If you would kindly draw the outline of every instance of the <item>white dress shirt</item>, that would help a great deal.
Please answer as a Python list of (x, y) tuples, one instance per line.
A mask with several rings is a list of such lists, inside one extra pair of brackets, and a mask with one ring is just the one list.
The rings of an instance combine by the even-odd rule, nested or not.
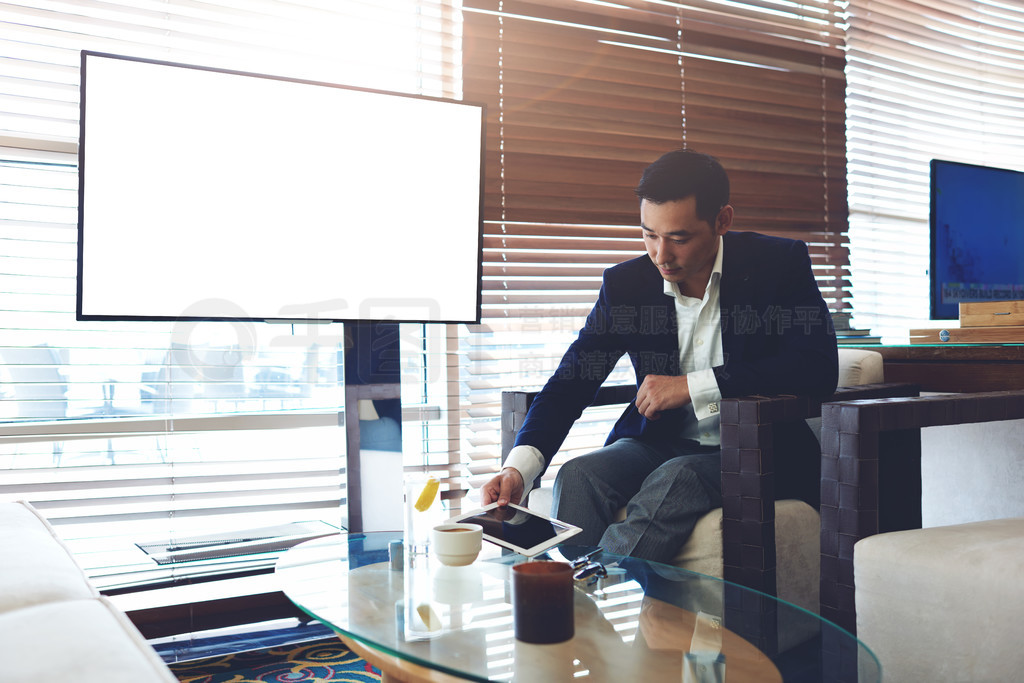
[(720, 236), (717, 257), (702, 300), (681, 295), (677, 284), (665, 281), (665, 294), (674, 297), (680, 358), (680, 371), (687, 376), (691, 403), (692, 419), (687, 421), (682, 431), (683, 437), (708, 445), (716, 446), (720, 444), (718, 404), (721, 399), (721, 394), (712, 368), (724, 364), (722, 337), (720, 295), (720, 284), (724, 246)]
[[(724, 365), (722, 339), (720, 294), (724, 241), (719, 237), (718, 253), (702, 299), (684, 296), (679, 291), (678, 285), (665, 281), (664, 294), (674, 297), (680, 358), (680, 373), (686, 375), (691, 401), (686, 421), (681, 430), (681, 438), (697, 441), (703, 445), (720, 445), (720, 436), (718, 406), (721, 395), (712, 367)], [(524, 483), (524, 498), (532, 488), (534, 479), (544, 470), (545, 460), (540, 451), (533, 446), (522, 445), (512, 448), (502, 467), (513, 467), (521, 473)]]

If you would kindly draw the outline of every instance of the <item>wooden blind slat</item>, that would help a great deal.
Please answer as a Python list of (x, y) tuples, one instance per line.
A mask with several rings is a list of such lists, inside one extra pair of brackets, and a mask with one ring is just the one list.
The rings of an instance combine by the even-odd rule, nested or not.
[[(848, 289), (843, 18), (833, 3), (794, 3), (783, 10), (770, 0), (729, 3), (695, 0), (682, 6), (631, 0), (603, 3), (552, 0), (465, 0), (464, 87), (465, 98), (488, 103), (482, 325), (468, 327), (463, 343), (466, 396), (463, 409), (474, 436), (466, 451), (481, 482), (500, 465), (486, 453), (498, 443), (495, 430), (501, 389), (542, 386), (595, 300), (603, 268), (646, 253), (638, 231), (638, 203), (633, 190), (645, 166), (666, 151), (686, 145), (718, 157), (730, 175), (737, 230), (755, 230), (807, 241), (819, 286), (832, 309), (845, 310)], [(588, 433), (569, 437), (573, 450), (599, 446), (607, 430), (595, 422)], [(611, 381), (631, 382), (631, 371), (626, 363)]]

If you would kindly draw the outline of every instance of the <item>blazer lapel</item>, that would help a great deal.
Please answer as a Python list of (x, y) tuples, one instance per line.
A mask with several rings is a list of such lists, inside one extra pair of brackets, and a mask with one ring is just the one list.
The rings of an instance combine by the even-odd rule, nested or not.
[(740, 242), (730, 232), (723, 235), (724, 251), (720, 289), (720, 299), (723, 352), (727, 358), (739, 359), (743, 357), (743, 327), (755, 321), (745, 320), (744, 316), (757, 315), (754, 311), (741, 306), (739, 302), (751, 303), (752, 283), (757, 281), (757, 264)]

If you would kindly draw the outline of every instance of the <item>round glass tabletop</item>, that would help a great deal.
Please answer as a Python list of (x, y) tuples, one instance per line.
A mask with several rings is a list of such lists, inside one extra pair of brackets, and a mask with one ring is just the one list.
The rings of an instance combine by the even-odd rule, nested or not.
[[(471, 566), (449, 567), (423, 555), (390, 562), (389, 543), (401, 544), (401, 533), (379, 532), (324, 537), (293, 547), (280, 558), (275, 573), (283, 593), (305, 612), (335, 630), (351, 647), (385, 672), (385, 679), (438, 680), (436, 672), (474, 681), (628, 681), (639, 677), (654, 681), (708, 682), (848, 680), (863, 683), (881, 680), (880, 666), (872, 653), (849, 633), (803, 609), (744, 587), (667, 565), (604, 553), (595, 556), (606, 574), (575, 581), (573, 639), (554, 645), (532, 645), (515, 639), (510, 591), (510, 567), (530, 560), (485, 542), (481, 555)], [(548, 553), (549, 559), (571, 560), (593, 549), (562, 545)]]

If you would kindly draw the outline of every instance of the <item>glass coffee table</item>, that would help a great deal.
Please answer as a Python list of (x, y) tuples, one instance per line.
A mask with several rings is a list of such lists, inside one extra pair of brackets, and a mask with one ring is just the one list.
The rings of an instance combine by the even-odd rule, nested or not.
[[(805, 610), (749, 589), (674, 567), (605, 553), (595, 556), (608, 574), (575, 581), (575, 637), (555, 645), (531, 645), (514, 639), (510, 587), (510, 567), (529, 560), (486, 542), (479, 558), (467, 567), (445, 567), (432, 558), (419, 556), (392, 563), (388, 546), (402, 543), (400, 533), (379, 532), (331, 536), (306, 542), (287, 551), (279, 560), (274, 574), (283, 593), (303, 611), (335, 630), (349, 647), (383, 671), (384, 681), (521, 681), (553, 683), (576, 680), (620, 682), (638, 679), (691, 683), (847, 680), (863, 683), (881, 680), (880, 666), (872, 653), (849, 633)], [(574, 559), (592, 548), (561, 546), (547, 553), (549, 559)]]

